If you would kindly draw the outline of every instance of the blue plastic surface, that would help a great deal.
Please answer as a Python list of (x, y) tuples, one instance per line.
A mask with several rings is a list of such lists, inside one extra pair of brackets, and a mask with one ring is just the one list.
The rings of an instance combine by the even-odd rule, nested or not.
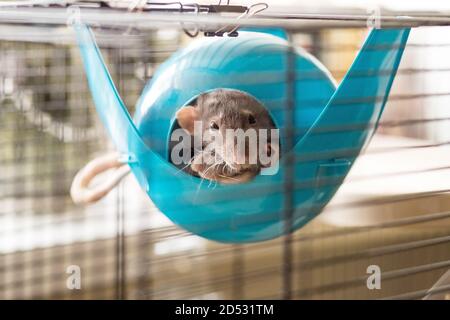
[[(160, 67), (144, 90), (138, 102), (133, 122), (112, 81), (90, 30), (82, 24), (76, 24), (75, 28), (87, 76), (97, 110), (117, 149), (129, 157), (129, 165), (139, 182), (158, 208), (176, 224), (200, 236), (223, 242), (247, 242), (267, 240), (298, 229), (318, 214), (334, 195), (360, 152), (373, 134), (384, 107), (408, 37), (409, 29), (372, 30), (350, 69), (337, 90), (332, 78), (323, 65), (301, 49), (294, 49), (294, 59), (287, 58), (292, 52), (286, 39), (264, 32), (241, 32), (237, 38), (210, 38), (200, 39), (176, 53)], [(168, 162), (168, 140), (176, 111), (194, 99), (198, 94), (218, 88), (226, 88), (242, 90), (254, 96), (266, 106), (280, 129), (281, 143), (285, 145), (286, 139), (283, 129), (287, 125), (288, 103), (292, 101), (295, 128), (294, 147), (286, 151), (295, 158), (294, 170), (286, 170), (286, 152), (281, 159), (279, 172), (274, 175), (260, 175), (247, 184), (213, 186), (179, 170)], [(286, 173), (293, 182), (292, 199), (292, 218), (289, 231), (285, 224), (286, 196), (285, 189)]]

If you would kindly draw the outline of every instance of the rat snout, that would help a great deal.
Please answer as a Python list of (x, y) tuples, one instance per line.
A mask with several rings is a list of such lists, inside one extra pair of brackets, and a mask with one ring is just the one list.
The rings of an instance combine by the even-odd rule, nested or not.
[(214, 140), (214, 147), (217, 161), (215, 163), (222, 163), (232, 171), (237, 173), (255, 168), (258, 164), (257, 135), (254, 131), (248, 130), (225, 128), (221, 128)]
[(249, 160), (249, 147), (248, 143), (244, 140), (234, 137), (231, 139), (226, 139), (224, 145), (223, 154), (224, 152), (224, 158), (225, 162), (233, 167), (238, 171), (246, 170), (251, 164)]

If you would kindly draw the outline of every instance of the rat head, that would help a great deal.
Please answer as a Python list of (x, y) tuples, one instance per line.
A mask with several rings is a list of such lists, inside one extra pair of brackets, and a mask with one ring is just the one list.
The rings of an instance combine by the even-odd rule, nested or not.
[(249, 180), (258, 174), (261, 169), (275, 165), (279, 157), (279, 142), (278, 133), (268, 112), (258, 101), (249, 95), (237, 90), (230, 90), (221, 89), (202, 94), (197, 99), (195, 105), (181, 108), (177, 114), (177, 120), (181, 128), (193, 136), (196, 145), (194, 155), (190, 164), (191, 169), (203, 178), (214, 180), (225, 183), (241, 183)]

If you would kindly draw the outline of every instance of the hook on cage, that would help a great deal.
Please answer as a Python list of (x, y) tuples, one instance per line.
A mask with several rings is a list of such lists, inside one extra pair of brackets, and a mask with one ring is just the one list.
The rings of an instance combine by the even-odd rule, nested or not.
[[(200, 31), (198, 26), (196, 26), (195, 31), (192, 33), (186, 28), (184, 23), (182, 21), (181, 24), (183, 30), (186, 35), (192, 38), (197, 37)], [(200, 7), (198, 3), (194, 3), (192, 4), (188, 4), (185, 6), (193, 6), (194, 8), (194, 12), (198, 17), (198, 15), (200, 11)], [(180, 9), (181, 13), (183, 10), (183, 4), (181, 3), (179, 4), (181, 5)]]
[[(238, 22), (242, 19), (247, 19), (267, 9), (269, 6), (268, 4), (264, 2), (260, 2), (252, 5), (248, 7), (247, 8), (243, 13), (236, 18), (237, 23), (236, 24), (228, 33), (226, 30), (232, 26), (231, 24), (226, 25), (213, 32), (205, 32), (205, 36), (223, 36), (226, 31), (229, 37), (235, 37), (239, 36), (237, 31), (239, 28), (241, 24)], [(255, 9), (252, 13), (252, 9), (257, 7), (259, 6), (263, 6), (263, 7), (256, 10)], [(219, 0), (219, 6), (221, 2), (221, 1), (222, 0)], [(229, 1), (227, 1), (227, 6), (229, 3)]]
[[(197, 16), (200, 12), (200, 5), (197, 3), (188, 4), (184, 4), (181, 2), (177, 1), (173, 2), (161, 3), (152, 2), (147, 0), (136, 0), (135, 4), (136, 3), (140, 3), (141, 5), (142, 6), (138, 7), (141, 12), (145, 10), (147, 5), (162, 5), (167, 6), (176, 5), (178, 6), (177, 11), (179, 13), (184, 13), (186, 8), (189, 7), (193, 7), (194, 12)], [(187, 29), (184, 22), (180, 22), (183, 31), (187, 36), (192, 37), (192, 38), (197, 36), (198, 35), (200, 31), (198, 26), (196, 24), (194, 31), (192, 32)], [(137, 6), (136, 5), (130, 10), (134, 10)]]

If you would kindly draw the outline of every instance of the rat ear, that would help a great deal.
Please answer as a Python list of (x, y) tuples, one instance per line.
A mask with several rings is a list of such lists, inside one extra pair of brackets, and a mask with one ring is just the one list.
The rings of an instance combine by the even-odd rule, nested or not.
[(197, 108), (192, 106), (185, 106), (180, 109), (176, 114), (176, 118), (181, 128), (182, 128), (190, 134), (193, 135), (194, 133), (194, 122), (199, 120), (199, 116)]

